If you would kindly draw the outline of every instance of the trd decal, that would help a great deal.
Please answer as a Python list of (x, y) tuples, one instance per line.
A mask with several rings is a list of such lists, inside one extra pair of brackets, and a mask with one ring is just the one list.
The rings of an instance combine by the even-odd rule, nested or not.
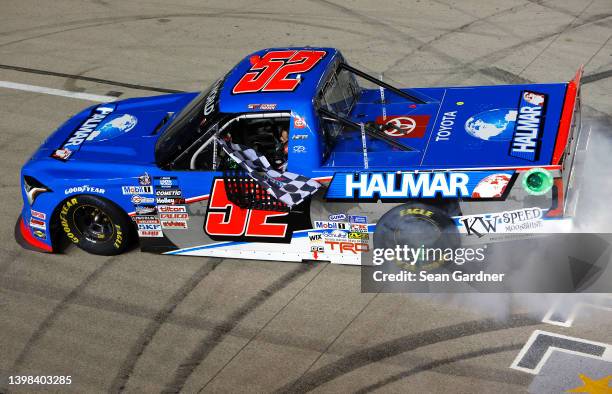
[(289, 213), (282, 212), (246, 209), (236, 206), (228, 199), (222, 179), (215, 179), (211, 192), (204, 226), (204, 230), (211, 239), (218, 240), (232, 240), (276, 242), (290, 242), (291, 236), (289, 229)]
[(326, 55), (326, 51), (304, 50), (287, 50), (285, 51), (272, 51), (267, 53), (261, 58), (256, 57), (252, 58), (252, 66), (249, 71), (245, 74), (233, 88), (232, 93), (237, 94), (243, 93), (264, 92), (294, 91), (299, 84), (300, 80), (296, 74), (304, 73), (310, 70)]

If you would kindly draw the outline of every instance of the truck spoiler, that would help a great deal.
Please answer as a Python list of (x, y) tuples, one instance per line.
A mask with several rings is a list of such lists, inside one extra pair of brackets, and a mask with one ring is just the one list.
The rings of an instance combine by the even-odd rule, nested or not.
[(561, 166), (561, 179), (555, 180), (559, 205), (563, 210), (563, 216), (569, 217), (574, 216), (578, 199), (579, 189), (576, 180), (582, 170), (586, 156), (586, 150), (590, 130), (583, 131), (581, 120), (580, 83), (584, 66), (580, 66), (574, 77), (567, 85), (565, 97), (551, 164)]

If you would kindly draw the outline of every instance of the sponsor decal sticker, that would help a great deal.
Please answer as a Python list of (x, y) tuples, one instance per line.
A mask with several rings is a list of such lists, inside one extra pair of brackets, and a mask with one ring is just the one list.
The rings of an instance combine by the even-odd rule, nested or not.
[(453, 130), (453, 128), (457, 114), (457, 111), (450, 111), (444, 113), (441, 120), (437, 130), (436, 135), (435, 142), (443, 141), (449, 141)]
[(277, 108), (277, 104), (248, 104), (248, 109), (255, 110), (274, 110)]
[(163, 237), (163, 234), (162, 230), (141, 230), (139, 229), (138, 231), (138, 235), (141, 237)]
[(145, 172), (144, 174), (138, 177), (138, 179), (139, 185), (144, 186), (152, 185), (151, 184), (151, 178), (148, 173)]
[(46, 232), (42, 230), (38, 230), (38, 229), (33, 231), (34, 236), (35, 236), (40, 239), (45, 240), (46, 240), (47, 236), (46, 237)]
[(315, 221), (314, 224), (314, 228), (317, 229), (336, 229), (345, 230), (349, 229), (349, 223), (343, 222), (331, 222), (319, 221)]
[(150, 204), (154, 203), (155, 199), (151, 197), (144, 197), (137, 195), (133, 195), (131, 198), (131, 202), (136, 205), (143, 204)]
[(129, 114), (123, 114), (107, 121), (102, 125), (94, 130), (87, 138), (88, 141), (104, 141), (112, 139), (131, 131), (137, 125), (137, 118)]
[(172, 213), (183, 212), (187, 212), (187, 208), (183, 205), (164, 205), (157, 207), (157, 209), (160, 213)]
[(345, 214), (341, 213), (339, 214), (337, 214), (329, 215), (329, 220), (332, 221), (343, 221), (347, 218)]
[(295, 145), (292, 150), (293, 150), (294, 153), (306, 153), (306, 147), (302, 145)]
[(67, 160), (74, 152), (78, 150), (84, 141), (95, 137), (98, 133), (94, 134), (96, 128), (107, 116), (113, 112), (114, 107), (102, 106), (98, 106), (93, 112), (71, 135), (52, 155), (52, 157), (62, 160)]
[(350, 224), (350, 231), (355, 232), (359, 232), (366, 233), (368, 232), (368, 228), (367, 224), (360, 224), (352, 223), (354, 224)]
[(526, 90), (521, 92), (521, 98), (513, 136), (512, 137), (510, 149), (510, 156), (532, 161), (538, 160), (541, 146), (541, 139), (543, 131), (546, 111), (547, 96), (544, 94)]
[(160, 224), (160, 220), (157, 217), (153, 216), (140, 216), (142, 217), (137, 217), (135, 218), (135, 222), (138, 224), (153, 224), (158, 225)]
[(135, 211), (137, 215), (156, 215), (157, 213), (157, 207), (150, 205), (145, 205), (143, 206), (137, 206), (135, 207)]
[(168, 188), (166, 189), (159, 189), (155, 191), (155, 195), (158, 197), (181, 197), (182, 195), (181, 189), (175, 188)]
[(30, 220), (30, 227), (39, 229), (44, 230), (46, 230), (46, 222), (42, 220), (32, 217)]
[(422, 138), (425, 134), (430, 116), (428, 115), (403, 115), (401, 116), (385, 116), (387, 117), (380, 116), (376, 118), (376, 123), (381, 125), (385, 124), (389, 126), (384, 130), (384, 133), (392, 137), (403, 138)]
[(323, 233), (323, 235), (325, 240), (339, 240), (343, 241), (347, 239), (347, 232), (342, 230), (337, 229), (335, 230)]
[(218, 95), (219, 90), (224, 80), (220, 79), (214, 85), (211, 89), (206, 98), (205, 103), (204, 112), (204, 116), (208, 116), (216, 110), (216, 103), (217, 103), (216, 99)]
[(51, 157), (61, 160), (66, 160), (71, 156), (73, 152), (70, 149), (66, 148), (62, 148), (64, 149), (59, 149), (55, 150)]
[(304, 118), (298, 115), (294, 115), (294, 128), (297, 129), (302, 129), (306, 127), (306, 124)]
[(126, 195), (135, 194), (153, 194), (153, 187), (151, 186), (122, 186), (122, 194)]
[(360, 232), (349, 232), (348, 235), (348, 239), (355, 240), (367, 240), (369, 239), (369, 235), (368, 233)]
[(474, 189), (472, 193), (472, 198), (497, 198), (501, 197), (504, 193), (507, 186), (511, 179), (511, 175), (504, 173), (490, 175), (481, 180)]
[(87, 185), (83, 185), (83, 186), (72, 187), (64, 190), (65, 195), (71, 194), (74, 193), (94, 193), (103, 194), (105, 193), (105, 189), (97, 187), (95, 187)]
[(304, 140), (309, 138), (308, 134), (293, 134), (291, 138), (293, 140)]
[(366, 243), (357, 242), (341, 241), (336, 241), (326, 240), (325, 243), (328, 247), (332, 253), (350, 253), (355, 254), (369, 251), (369, 245)]
[(141, 230), (160, 230), (161, 228), (162, 227), (158, 224), (139, 223), (138, 225), (138, 229)]
[(161, 220), (161, 227), (164, 229), (188, 229), (188, 225), (186, 221), (182, 220)]
[(46, 220), (46, 214), (42, 212), (36, 211), (32, 209), (31, 210), (31, 216), (38, 219), (45, 220)]
[(367, 224), (367, 218), (366, 216), (350, 215), (349, 216), (349, 222), (352, 223)]
[(159, 204), (174, 205), (181, 204), (185, 204), (185, 199), (183, 198), (169, 197), (157, 197), (156, 199), (156, 203)]
[(187, 207), (178, 205), (173, 205), (175, 206), (159, 206), (157, 210), (161, 213), (182, 213), (187, 212), (186, 208)]
[(187, 220), (189, 219), (189, 215), (186, 213), (160, 213), (159, 215), (161, 219), (180, 219)]
[(314, 254), (315, 259), (318, 257), (318, 253), (324, 253), (325, 249), (325, 244), (323, 238), (323, 234), (315, 232), (308, 232), (308, 234), (310, 245), (310, 252)]
[(162, 177), (155, 177), (154, 179), (154, 183), (156, 187), (157, 188), (161, 188), (165, 189), (170, 188), (174, 188), (178, 187), (178, 181), (176, 177), (166, 176)]
[(449, 198), (466, 197), (471, 198), (491, 198), (501, 196), (514, 172), (472, 171), (468, 172), (429, 172), (407, 173), (336, 173), (327, 191), (326, 198), (330, 200), (356, 200), (360, 199), (373, 200), (379, 199), (398, 200), (414, 198), (431, 198), (442, 197)]
[(458, 217), (457, 222), (460, 230), (464, 230), (467, 235), (474, 235), (480, 238), (491, 233), (501, 233), (528, 232), (532, 230), (537, 230), (543, 226), (543, 209), (536, 207), (510, 211), (480, 215), (473, 215)]

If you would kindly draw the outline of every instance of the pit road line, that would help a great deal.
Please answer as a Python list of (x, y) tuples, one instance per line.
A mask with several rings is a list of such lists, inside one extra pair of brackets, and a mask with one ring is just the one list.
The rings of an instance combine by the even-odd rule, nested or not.
[(75, 92), (33, 85), (24, 84), (0, 80), (0, 88), (4, 88), (32, 92), (78, 99), (97, 102), (111, 102), (116, 100), (116, 97)]

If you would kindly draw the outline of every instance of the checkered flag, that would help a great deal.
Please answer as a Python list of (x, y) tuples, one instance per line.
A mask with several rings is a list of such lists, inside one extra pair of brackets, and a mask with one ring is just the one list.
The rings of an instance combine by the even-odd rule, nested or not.
[(242, 168), (247, 171), (248, 175), (262, 187), (272, 196), (286, 205), (291, 208), (300, 204), (308, 197), (316, 192), (322, 186), (317, 182), (307, 177), (289, 172), (279, 172), (273, 169), (266, 157), (260, 154), (253, 149), (242, 145), (224, 141), (223, 139), (219, 138), (217, 140), (224, 151)]

